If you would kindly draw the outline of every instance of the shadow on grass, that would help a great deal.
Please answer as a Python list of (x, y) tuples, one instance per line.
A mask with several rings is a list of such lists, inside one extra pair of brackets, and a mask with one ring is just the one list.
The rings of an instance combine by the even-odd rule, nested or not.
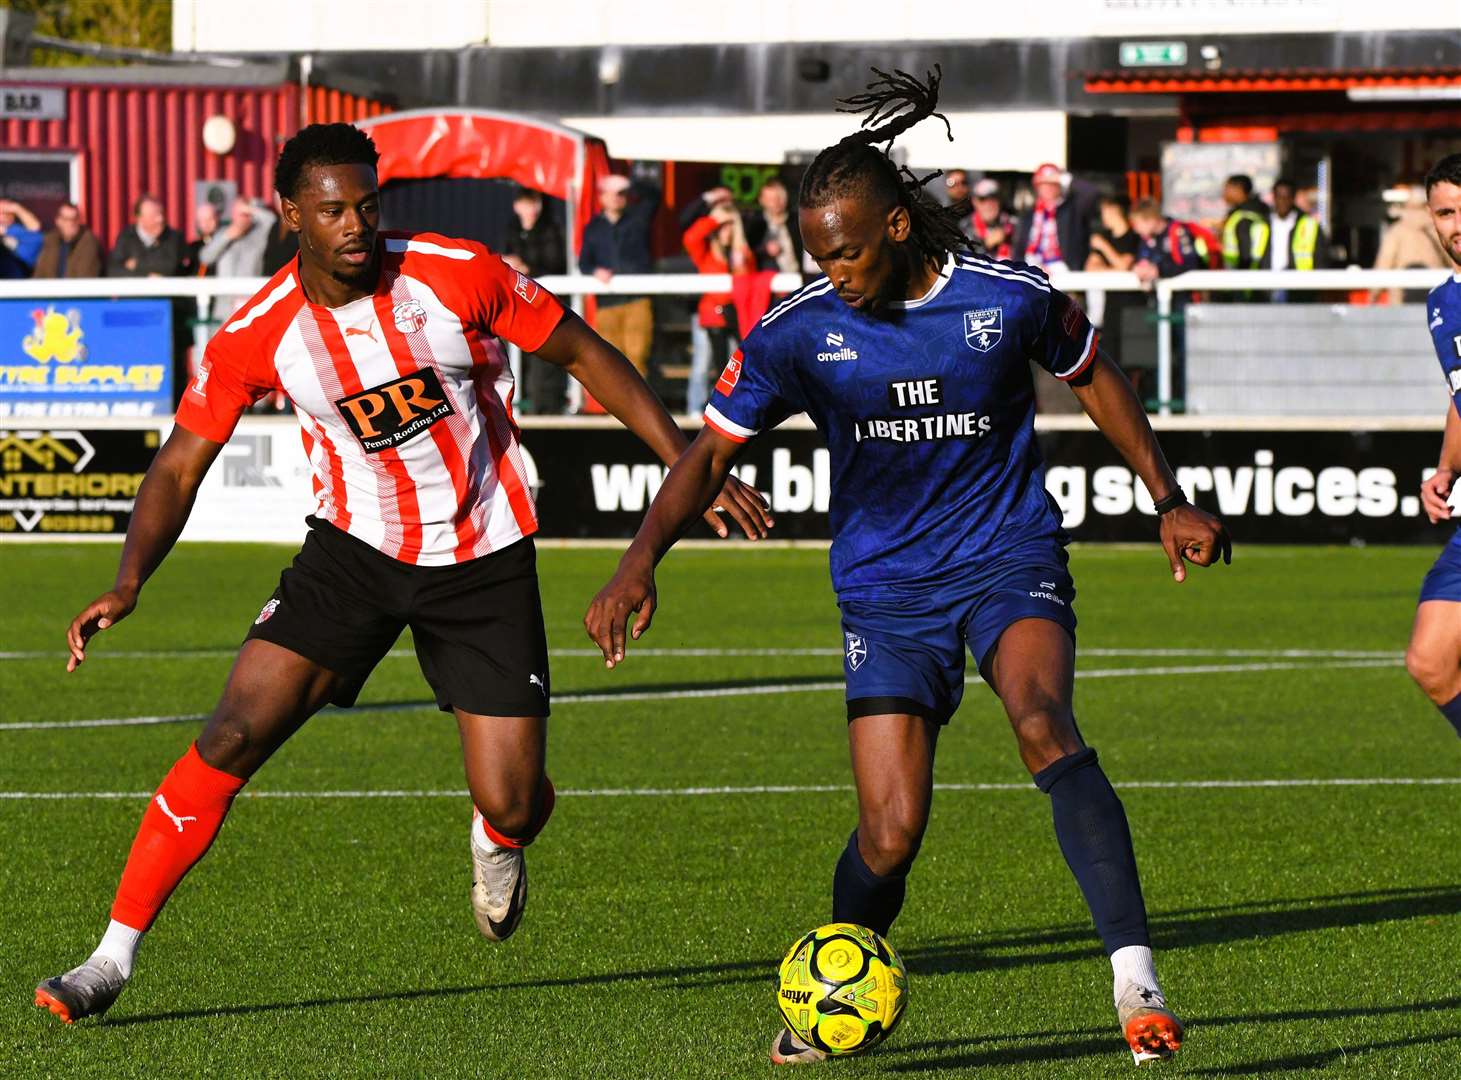
[[(1392, 889), (1317, 897), (1268, 899), (1216, 907), (1189, 908), (1154, 914), (1151, 919), (1152, 944), (1157, 950), (1206, 946), (1320, 930), (1461, 914), (1461, 888), (1449, 886)], [(969, 939), (938, 941), (902, 950), (914, 973), (940, 973), (1065, 962), (1100, 954), (1093, 927), (1085, 923), (1015, 931)]]
[[(590, 696), (611, 704), (614, 699), (622, 697), (635, 701), (639, 695), (652, 694), (658, 696), (676, 693), (702, 693), (708, 696), (743, 689), (758, 689), (764, 692), (769, 684), (766, 678), (753, 676), (740, 679), (721, 680), (709, 683), (703, 681), (683, 682), (617, 683), (613, 685), (572, 690), (554, 687), (554, 702), (566, 698), (572, 700)], [(417, 699), (361, 700), (349, 708), (327, 707), (322, 714), (336, 716), (384, 711), (437, 710), (435, 701)], [(836, 671), (824, 674), (785, 676), (774, 679), (774, 685), (793, 688), (837, 682), (840, 677)]]
[[(937, 1055), (907, 1062), (896, 1060), (885, 1067), (894, 1072), (920, 1072), (1056, 1060), (1108, 1054), (1120, 1049), (1119, 1034), (1112, 1028), (1089, 1028), (978, 1036), (971, 1039), (930, 1041), (891, 1045), (878, 1051), (879, 1057), (894, 1058), (910, 1054)], [(1380, 1006), (1363, 1006), (1193, 1018), (1191, 1026), (1205, 1030), (1231, 1026), (1315, 1021), (1461, 1010), (1461, 996), (1432, 1001)], [(1338, 1046), (1244, 1065), (1224, 1065), (1195, 1070), (1193, 1075), (1262, 1075), (1275, 1072), (1317, 1068), (1352, 1055), (1461, 1040), (1461, 1030), (1342, 1047)]]
[[(1164, 913), (1153, 920), (1154, 943), (1158, 948), (1194, 947), (1315, 930), (1461, 913), (1461, 888), (1434, 887), (1398, 889), (1310, 898), (1287, 898), (1216, 907), (1193, 908)], [(613, 985), (632, 982), (657, 983), (666, 990), (771, 982), (774, 958), (718, 964), (659, 968), (463, 986), (437, 987), (125, 1016), (103, 1021), (108, 1027), (209, 1017), (236, 1016), (332, 1006), (449, 998), (496, 991)], [(1100, 956), (1091, 927), (1071, 925), (920, 945), (902, 950), (914, 977), (1074, 961)], [(1006, 1047), (997, 1051), (1005, 1062), (1079, 1055), (1109, 1051), (1111, 1035), (1103, 1029), (988, 1037), (951, 1044), (918, 1044), (904, 1049), (1026, 1039), (1075, 1038), (1064, 1046)], [(1461, 997), (1427, 1004), (1199, 1020), (1202, 1026), (1293, 1019), (1315, 1019), (1461, 1007)]]

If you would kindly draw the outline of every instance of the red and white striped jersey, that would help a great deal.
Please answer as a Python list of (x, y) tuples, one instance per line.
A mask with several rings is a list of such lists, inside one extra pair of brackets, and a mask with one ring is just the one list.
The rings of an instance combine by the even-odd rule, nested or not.
[(429, 234), (381, 233), (381, 274), (374, 294), (331, 310), (305, 298), (294, 262), (282, 269), (214, 335), (177, 412), (177, 424), (204, 438), (226, 443), (244, 409), (278, 388), (294, 403), (318, 501), (316, 515), (406, 564), (446, 565), (483, 555), (536, 532), (537, 521), (512, 412), (513, 379), (499, 337), (531, 353), (543, 345), (564, 314), (559, 301), (530, 278), (514, 271), (481, 244)]

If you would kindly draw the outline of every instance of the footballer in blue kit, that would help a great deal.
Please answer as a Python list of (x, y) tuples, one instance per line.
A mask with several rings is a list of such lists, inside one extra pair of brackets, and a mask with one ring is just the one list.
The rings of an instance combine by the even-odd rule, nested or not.
[[(1429, 292), (1426, 307), (1428, 325), (1450, 398), (1437, 470), (1421, 484), (1422, 505), (1432, 524), (1454, 518), (1448, 501), (1461, 466), (1461, 160), (1461, 154), (1453, 154), (1439, 161), (1426, 177), (1425, 184), (1429, 211), (1441, 245), (1456, 266), (1450, 278)], [(1423, 581), (1414, 625), (1406, 656), (1407, 670), (1461, 736), (1461, 530), (1456, 531)]]
[[(832, 918), (887, 934), (905, 899), (906, 881), (929, 819), (937, 738), (963, 697), (966, 647), (1004, 707), (1035, 785), (1050, 796), (1057, 841), (1084, 894), (1111, 962), (1118, 1022), (1138, 1065), (1172, 1055), (1184, 1034), (1157, 981), (1137, 869), (1124, 810), (1092, 750), (1082, 741), (1072, 710), (1076, 618), (1060, 512), (1048, 493), (1033, 424), (1032, 360), (1071, 385), (1087, 412), (1149, 489), (1160, 517), (1160, 534), (1176, 581), (1185, 578), (1184, 558), (1204, 567), (1230, 552), (1222, 523), (1186, 502), (1128, 382), (1104, 354), (1086, 314), (1038, 269), (976, 255), (958, 227), (968, 205), (938, 206), (912, 174), (893, 165), (885, 150), (899, 133), (937, 112), (938, 69), (924, 82), (902, 72), (885, 74), (846, 104), (867, 114), (861, 130), (817, 155), (801, 181), (799, 219), (804, 245), (826, 275), (771, 308), (722, 373), (705, 412), (705, 428), (669, 474), (613, 578), (592, 602), (584, 623), (611, 668), (624, 660), (626, 641), (647, 631), (656, 605), (653, 568), (714, 495), (746, 443), (797, 412), (809, 415), (827, 443), (831, 467), (831, 573), (842, 616), (848, 731), (860, 816), (834, 871)], [(771, 1059), (779, 1064), (821, 1061), (824, 1053), (783, 1030), (772, 1042)]]

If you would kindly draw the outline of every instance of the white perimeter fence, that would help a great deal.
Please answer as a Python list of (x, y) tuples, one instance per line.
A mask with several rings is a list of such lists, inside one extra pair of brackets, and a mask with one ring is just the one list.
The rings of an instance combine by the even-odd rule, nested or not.
[[(1152, 406), (1162, 416), (1177, 411), (1221, 416), (1418, 416), (1442, 412), (1445, 400), (1427, 329), (1424, 293), (1446, 279), (1445, 272), (1432, 270), (1375, 271), (1347, 269), (1314, 271), (1196, 271), (1159, 281), (1147, 289), (1130, 272), (1055, 273), (1054, 286), (1082, 296), (1094, 319), (1124, 314), (1125, 340), (1131, 328), (1146, 325), (1154, 337)], [(162, 297), (191, 298), (197, 305), (196, 340), (203, 345), (215, 320), (214, 302), (249, 297), (265, 283), (263, 278), (147, 278), (143, 279), (35, 279), (0, 282), (0, 299), (51, 300)], [(582, 275), (544, 276), (540, 284), (580, 306), (587, 295), (692, 296), (732, 289), (729, 274), (619, 275), (607, 283)], [(792, 292), (804, 282), (798, 274), (779, 274), (772, 283), (775, 293)], [(1400, 303), (1354, 303), (1351, 296), (1379, 297), (1398, 291)], [(1138, 349), (1126, 351), (1124, 339), (1117, 360), (1129, 365)], [(1129, 294), (1113, 303), (1113, 294)]]

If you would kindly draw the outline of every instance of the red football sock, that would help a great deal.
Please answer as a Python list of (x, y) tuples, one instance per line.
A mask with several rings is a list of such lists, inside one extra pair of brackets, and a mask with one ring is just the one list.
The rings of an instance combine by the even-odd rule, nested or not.
[(201, 758), (194, 743), (168, 773), (149, 804), (126, 863), (110, 917), (132, 929), (147, 931), (179, 882), (210, 847), (234, 799), (246, 781), (209, 766)]
[(487, 838), (500, 847), (521, 848), (528, 846), (542, 830), (553, 812), (556, 800), (555, 790), (550, 779), (546, 775), (543, 779), (543, 790), (538, 812), (532, 825), (524, 837), (512, 838), (504, 835), (494, 828), (484, 815), (477, 811), (477, 817), (481, 823), (482, 829)]

